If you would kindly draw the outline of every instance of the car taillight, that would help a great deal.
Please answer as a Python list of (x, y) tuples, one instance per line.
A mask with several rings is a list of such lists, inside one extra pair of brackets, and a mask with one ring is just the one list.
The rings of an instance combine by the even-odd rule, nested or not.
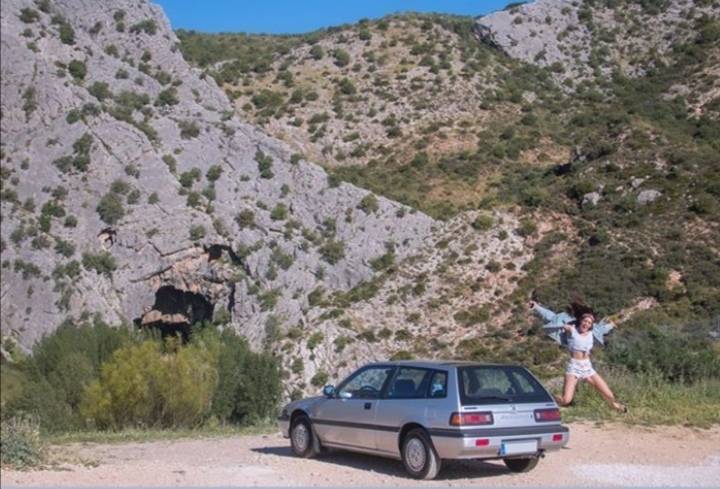
[(450, 418), (450, 425), (455, 426), (489, 425), (494, 423), (492, 412), (464, 413), (460, 413), (454, 412)]
[(551, 409), (539, 409), (534, 411), (534, 417), (537, 422), (541, 422), (560, 421), (561, 417), (560, 410), (556, 408)]
[(554, 434), (551, 441), (556, 442), (562, 441), (563, 437), (563, 435), (561, 434)]

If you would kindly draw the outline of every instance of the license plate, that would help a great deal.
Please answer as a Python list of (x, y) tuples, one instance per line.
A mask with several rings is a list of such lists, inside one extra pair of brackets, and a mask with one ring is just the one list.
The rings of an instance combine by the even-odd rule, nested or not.
[(508, 455), (525, 454), (536, 453), (538, 450), (538, 444), (537, 440), (520, 440), (514, 441), (501, 442), (500, 455)]

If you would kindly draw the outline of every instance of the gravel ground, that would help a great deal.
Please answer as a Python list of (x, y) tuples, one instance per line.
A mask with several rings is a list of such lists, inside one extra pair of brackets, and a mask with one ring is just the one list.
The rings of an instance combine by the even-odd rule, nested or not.
[(335, 452), (316, 460), (299, 459), (291, 455), (288, 441), (277, 434), (226, 438), (115, 444), (77, 444), (54, 447), (53, 456), (57, 462), (52, 468), (25, 472), (2, 470), (2, 487), (53, 486), (148, 486), (152, 487), (193, 486), (402, 486), (412, 485), (441, 486), (467, 486), (479, 484), (486, 486), (634, 486), (717, 487), (720, 482), (720, 425), (708, 430), (673, 427), (646, 428), (617, 425), (598, 426), (588, 423), (572, 423), (569, 447), (544, 458), (535, 470), (526, 474), (512, 474), (498, 461), (446, 462), (436, 481), (419, 482), (405, 477), (401, 462), (363, 455)]

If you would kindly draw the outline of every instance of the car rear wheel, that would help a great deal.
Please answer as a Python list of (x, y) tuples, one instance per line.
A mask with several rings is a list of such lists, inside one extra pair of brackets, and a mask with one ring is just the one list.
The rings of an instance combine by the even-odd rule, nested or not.
[(417, 479), (434, 479), (440, 470), (441, 462), (435, 450), (429, 437), (425, 431), (420, 429), (413, 429), (404, 438), (401, 452), (403, 465), (410, 476)]
[(528, 472), (537, 466), (539, 461), (539, 457), (530, 457), (528, 458), (521, 458), (505, 459), (503, 460), (508, 469), (512, 472), (521, 473)]
[(299, 416), (293, 420), (290, 430), (290, 435), (291, 447), (294, 454), (300, 457), (309, 458), (316, 456), (320, 453), (320, 445), (313, 432), (310, 420), (305, 416)]

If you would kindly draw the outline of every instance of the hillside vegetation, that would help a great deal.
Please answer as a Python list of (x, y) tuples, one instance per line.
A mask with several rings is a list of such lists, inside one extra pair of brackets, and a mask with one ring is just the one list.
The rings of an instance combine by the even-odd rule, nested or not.
[[(389, 303), (408, 275), (415, 284), (435, 280), (449, 286), (455, 283), (446, 261), (460, 269), (484, 268), (488, 256), (462, 258), (461, 232), (448, 240), (458, 239), (457, 249), (441, 263), (423, 268), (403, 265), (376, 298), (351, 307), (349, 315), (366, 319), (375, 310), (390, 323), (405, 322), (418, 340), (439, 323), (449, 326), (446, 353), (467, 355), (494, 352), (499, 359), (526, 343), (517, 360), (538, 348), (527, 332), (525, 303), (533, 290), (538, 299), (560, 309), (573, 294), (586, 298), (602, 314), (627, 320), (619, 335), (641, 335), (658, 326), (705, 321), (720, 315), (720, 205), (720, 94), (717, 69), (720, 52), (720, 27), (717, 2), (609, 2), (587, 1), (562, 8), (569, 20), (534, 18), (523, 5), (476, 21), (492, 26), (498, 16), (510, 15), (507, 36), (518, 30), (541, 32), (543, 26), (570, 23), (556, 36), (560, 51), (574, 51), (589, 71), (577, 74), (562, 64), (512, 58), (477, 31), (471, 18), (411, 14), (389, 17), (300, 36), (278, 37), (180, 32), (183, 54), (222, 84), (240, 114), (323, 164), (336, 178), (355, 183), (446, 220), (474, 208), (486, 213), (510, 208), (522, 221), (516, 232), (534, 242), (533, 257), (524, 264), (502, 256), (496, 266), (523, 267), (513, 283), (478, 301), (478, 293), (493, 292), (490, 283), (453, 290), (453, 309), (476, 310), (476, 333), (457, 333), (461, 322), (444, 320), (436, 308), (450, 297), (430, 287), (418, 299)], [(583, 43), (572, 44), (574, 31), (603, 39), (591, 53)], [(262, 61), (251, 61), (250, 52), (260, 52)], [(547, 223), (553, 223), (551, 232), (538, 232)], [(493, 333), (493, 324), (511, 335)], [(555, 2), (537, 2), (539, 10)], [(412, 354), (433, 354), (421, 348)], [(672, 44), (657, 40), (664, 35)]]

